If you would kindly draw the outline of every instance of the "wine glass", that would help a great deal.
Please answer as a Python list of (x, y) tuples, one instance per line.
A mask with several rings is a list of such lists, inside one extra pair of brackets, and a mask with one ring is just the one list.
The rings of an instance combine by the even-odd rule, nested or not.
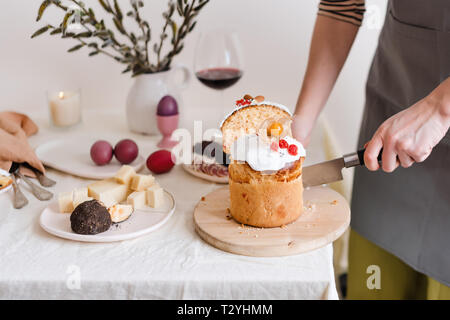
[[(221, 95), (222, 105), (224, 116), (231, 108), (232, 104), (228, 103), (224, 104), (223, 91), (236, 83), (243, 75), (243, 63), (240, 51), (240, 43), (237, 33), (230, 31), (218, 29), (220, 30), (211, 31), (201, 34), (197, 44), (195, 53), (194, 70), (196, 76), (199, 81), (210, 88), (221, 91)], [(229, 108), (223, 107), (225, 105), (230, 106)]]

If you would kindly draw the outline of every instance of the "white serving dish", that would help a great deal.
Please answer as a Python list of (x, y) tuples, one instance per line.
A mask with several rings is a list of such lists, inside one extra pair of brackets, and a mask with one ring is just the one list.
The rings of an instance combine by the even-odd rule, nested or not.
[(174, 198), (168, 191), (164, 190), (165, 198), (165, 204), (163, 208), (155, 209), (148, 207), (141, 210), (135, 210), (127, 220), (118, 224), (113, 224), (108, 231), (94, 235), (83, 235), (72, 232), (69, 213), (60, 213), (58, 209), (58, 205), (57, 201), (52, 202), (48, 207), (43, 210), (40, 217), (40, 226), (49, 233), (58, 237), (76, 241), (87, 242), (110, 242), (127, 240), (139, 237), (154, 231), (164, 225), (174, 213), (176, 205)]
[[(98, 166), (91, 160), (90, 153), (90, 147), (97, 139), (86, 137), (72, 137), (74, 138), (56, 140), (50, 141), (37, 147), (35, 151), (37, 156), (42, 162), (45, 165), (53, 168), (79, 177), (91, 179), (106, 179), (115, 175), (122, 165), (114, 157), (109, 164), (102, 166)], [(145, 160), (140, 154), (130, 165), (138, 172), (145, 164)]]

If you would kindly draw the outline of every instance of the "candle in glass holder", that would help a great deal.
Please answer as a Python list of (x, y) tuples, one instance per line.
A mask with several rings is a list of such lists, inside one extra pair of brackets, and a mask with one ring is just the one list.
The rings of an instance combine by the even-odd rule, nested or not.
[(81, 100), (79, 91), (60, 91), (56, 92), (49, 93), (48, 97), (48, 101), (50, 110), (50, 115), (51, 121), (55, 127), (68, 127), (77, 124), (81, 121)]

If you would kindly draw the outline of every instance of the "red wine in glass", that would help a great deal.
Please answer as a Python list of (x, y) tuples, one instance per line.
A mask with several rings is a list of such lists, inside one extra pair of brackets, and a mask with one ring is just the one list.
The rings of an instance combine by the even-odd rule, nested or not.
[(224, 67), (222, 68), (214, 68), (204, 69), (196, 72), (196, 76), (202, 83), (211, 88), (220, 90), (225, 89), (233, 85), (241, 78), (243, 73), (240, 69), (234, 68), (228, 68)]

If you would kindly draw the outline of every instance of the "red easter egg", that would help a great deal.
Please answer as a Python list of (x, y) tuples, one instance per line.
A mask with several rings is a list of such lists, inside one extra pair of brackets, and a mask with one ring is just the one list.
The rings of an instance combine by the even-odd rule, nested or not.
[(175, 164), (173, 160), (172, 159), (172, 154), (170, 151), (166, 150), (159, 150), (157, 151), (152, 153), (148, 158), (146, 164), (148, 169), (152, 172), (157, 174), (162, 173), (164, 173), (170, 171)]
[(125, 139), (120, 141), (116, 144), (116, 145), (114, 149), (114, 153), (117, 160), (122, 164), (128, 164), (134, 161), (137, 157), (139, 153), (139, 149), (136, 143), (133, 141), (129, 139)]
[(113, 149), (110, 143), (106, 141), (102, 140), (99, 140), (92, 145), (90, 150), (90, 154), (91, 158), (95, 164), (99, 165), (99, 166), (108, 164), (111, 160), (113, 156)]

